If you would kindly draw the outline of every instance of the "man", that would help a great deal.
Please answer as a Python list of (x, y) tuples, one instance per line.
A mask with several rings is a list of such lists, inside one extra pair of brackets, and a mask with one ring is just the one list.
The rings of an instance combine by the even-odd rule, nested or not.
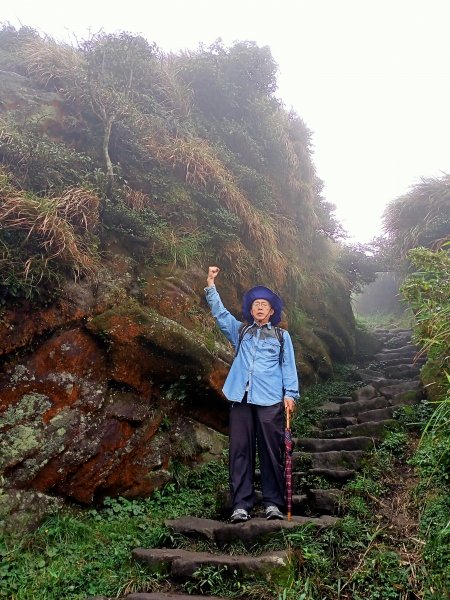
[(230, 402), (229, 434), (230, 442), (230, 488), (233, 511), (230, 520), (235, 523), (248, 520), (255, 502), (254, 477), (257, 444), (260, 463), (263, 503), (267, 519), (283, 519), (284, 495), (283, 445), (284, 441), (284, 410), (293, 412), (299, 393), (293, 346), (289, 333), (276, 327), (281, 319), (282, 301), (274, 292), (263, 286), (258, 286), (248, 291), (243, 297), (243, 314), (248, 323), (244, 324), (238, 320), (225, 308), (215, 287), (215, 280), (220, 270), (217, 266), (211, 266), (208, 271), (206, 292), (206, 299), (221, 331), (235, 347), (236, 355), (223, 388), (224, 395)]

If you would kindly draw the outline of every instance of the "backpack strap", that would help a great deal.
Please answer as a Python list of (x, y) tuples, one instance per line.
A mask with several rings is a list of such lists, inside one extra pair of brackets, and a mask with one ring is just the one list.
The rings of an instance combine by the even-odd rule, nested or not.
[(282, 365), (284, 352), (284, 330), (281, 328), (276, 326), (274, 327), (277, 338), (280, 344), (279, 364)]
[(237, 343), (235, 351), (235, 357), (236, 357), (239, 351), (241, 343), (246, 333), (250, 330), (253, 325), (253, 324), (249, 325), (244, 323), (242, 323), (239, 329), (239, 334)]

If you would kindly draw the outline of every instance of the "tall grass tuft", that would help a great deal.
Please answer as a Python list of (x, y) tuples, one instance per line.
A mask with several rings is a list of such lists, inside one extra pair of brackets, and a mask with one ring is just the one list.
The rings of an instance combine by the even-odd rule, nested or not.
[(210, 190), (223, 201), (226, 207), (240, 218), (244, 230), (255, 247), (259, 251), (266, 270), (277, 284), (282, 284), (285, 279), (287, 263), (286, 257), (280, 251), (276, 225), (272, 217), (261, 211), (256, 210), (239, 188), (233, 176), (225, 166), (209, 143), (205, 140), (197, 137), (165, 136), (163, 140), (158, 136), (150, 136), (145, 139), (145, 144), (148, 150), (160, 163), (184, 174), (186, 183), (191, 186)]
[(125, 186), (123, 192), (124, 190), (124, 201), (127, 206), (131, 209), (137, 212), (141, 212), (150, 205), (150, 197), (146, 194), (139, 190), (135, 190), (129, 187), (130, 186)]
[(86, 73), (84, 57), (72, 46), (55, 41), (49, 37), (41, 38), (37, 37), (29, 40), (20, 47), (20, 55), (30, 75), (47, 87), (52, 87), (69, 99), (78, 98), (82, 90), (86, 90)]
[(70, 268), (76, 279), (82, 275), (91, 275), (95, 272), (96, 261), (95, 252), (84, 234), (93, 232), (99, 220), (99, 198), (93, 192), (79, 188), (69, 188), (60, 196), (51, 198), (47, 197), (43, 198), (32, 196), (20, 191), (10, 190), (3, 192), (0, 201), (0, 231), (4, 228), (10, 235), (14, 230), (23, 235), (24, 245), (29, 248), (28, 256), (23, 265), (23, 274), (27, 279), (35, 261), (43, 262), (44, 267), (51, 261), (56, 261), (62, 265)]

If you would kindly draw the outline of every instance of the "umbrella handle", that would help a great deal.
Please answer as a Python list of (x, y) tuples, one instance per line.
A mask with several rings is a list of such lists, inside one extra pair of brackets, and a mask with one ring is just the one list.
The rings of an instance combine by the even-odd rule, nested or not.
[(286, 429), (289, 430), (290, 430), (290, 412), (289, 408), (286, 412)]

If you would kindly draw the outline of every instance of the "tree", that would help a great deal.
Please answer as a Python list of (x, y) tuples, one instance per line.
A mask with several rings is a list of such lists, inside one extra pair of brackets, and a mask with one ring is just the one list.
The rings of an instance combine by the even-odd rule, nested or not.
[(379, 265), (376, 259), (368, 253), (366, 245), (360, 244), (346, 245), (342, 244), (341, 247), (338, 260), (338, 265), (349, 283), (349, 288), (352, 293), (357, 293), (361, 292), (364, 286), (376, 280), (376, 274), (379, 269)]
[(277, 87), (276, 77), (277, 65), (273, 58), (269, 47), (258, 47), (255, 42), (237, 42), (229, 48), (225, 47), (221, 40), (217, 41), (207, 48), (200, 46), (199, 50), (182, 55), (179, 60), (181, 77), (187, 82), (194, 92), (196, 104), (201, 111), (212, 117), (218, 118), (241, 119), (243, 115), (248, 113), (252, 104), (256, 99), (273, 95)]
[(102, 149), (106, 173), (106, 196), (110, 198), (113, 194), (114, 176), (113, 165), (110, 157), (109, 148), (112, 127), (114, 123), (128, 115), (133, 111), (131, 101), (139, 94), (139, 88), (143, 89), (151, 84), (151, 65), (157, 45), (150, 45), (142, 36), (134, 36), (125, 32), (117, 34), (96, 34), (79, 46), (86, 63), (88, 96), (92, 111), (102, 122), (104, 132), (103, 137)]
[(99, 120), (103, 126), (102, 153), (105, 166), (106, 180), (105, 193), (107, 197), (113, 196), (114, 178), (114, 171), (109, 149), (112, 128), (114, 124), (137, 112), (135, 103), (140, 94), (151, 86), (156, 46), (148, 43), (144, 38), (123, 32), (118, 34), (95, 34), (75, 48), (67, 44), (58, 44), (53, 39), (35, 37), (26, 42), (21, 49), (21, 54), (25, 62), (28, 72), (49, 88), (53, 88), (80, 109), (84, 111), (91, 111)]

